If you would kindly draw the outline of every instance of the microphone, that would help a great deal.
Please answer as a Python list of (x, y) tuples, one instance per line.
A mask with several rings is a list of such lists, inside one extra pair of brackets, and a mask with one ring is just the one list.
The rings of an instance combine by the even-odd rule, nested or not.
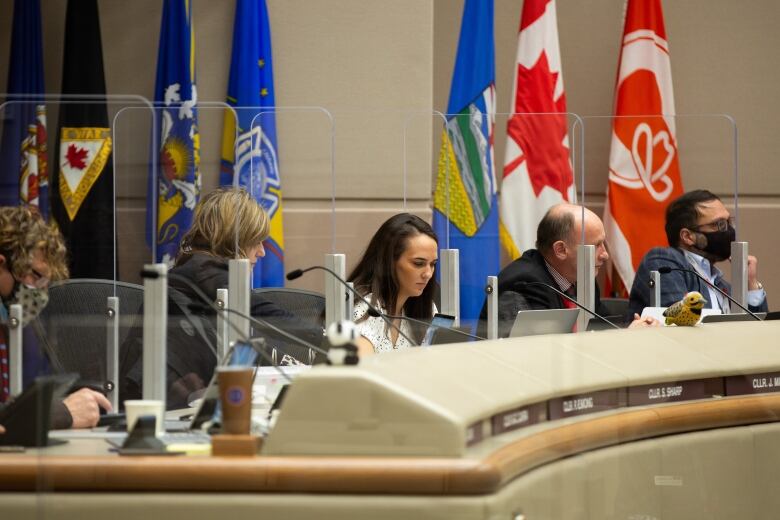
[(543, 282), (520, 282), (517, 284), (522, 286), (537, 285), (543, 286), (555, 292), (581, 309), (616, 329), (622, 329), (620, 327), (611, 321), (593, 311), (582, 305), (559, 289)]
[[(476, 335), (471, 334), (454, 328), (437, 325), (421, 320), (414, 318), (403, 316), (385, 315), (390, 319), (406, 320), (412, 322), (425, 326), (432, 326), (438, 329), (445, 329), (456, 333), (463, 336), (473, 339), (481, 340), (485, 340), (486, 338)], [(369, 309), (369, 315), (373, 315)]]
[(312, 266), (305, 269), (296, 269), (289, 272), (286, 276), (287, 280), (293, 280), (298, 278), (307, 272), (318, 269), (329, 273), (359, 299), (368, 306), (368, 315), (374, 317), (379, 317), (395, 330), (413, 346), (418, 346), (420, 345), (409, 337), (384, 314), (377, 309), (365, 298), (336, 273), (332, 270), (323, 266)]
[(716, 286), (695, 270), (682, 268), (674, 268), (667, 266), (662, 266), (657, 269), (660, 274), (668, 274), (673, 271), (685, 272), (693, 274), (707, 285), (715, 290), (737, 306), (753, 317), (756, 321), (763, 321), (756, 314), (745, 307), (724, 291)]

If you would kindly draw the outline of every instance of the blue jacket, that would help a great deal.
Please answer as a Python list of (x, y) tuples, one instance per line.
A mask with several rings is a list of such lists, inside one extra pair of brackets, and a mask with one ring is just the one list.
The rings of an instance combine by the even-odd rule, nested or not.
[[(666, 248), (653, 248), (643, 258), (637, 270), (630, 293), (629, 310), (630, 316), (634, 313), (641, 313), (644, 308), (650, 305), (652, 290), (649, 285), (651, 271), (656, 271), (661, 267), (666, 266), (677, 269), (693, 269), (682, 249), (668, 247)], [(675, 271), (661, 275), (661, 301), (660, 306), (668, 306), (682, 299), (687, 292), (697, 291), (703, 294), (707, 300), (706, 308), (712, 308), (707, 285), (692, 273)], [(731, 295), (731, 286), (720, 276), (715, 281), (715, 286)], [(753, 312), (767, 312), (767, 303), (765, 299), (759, 307), (747, 306)]]

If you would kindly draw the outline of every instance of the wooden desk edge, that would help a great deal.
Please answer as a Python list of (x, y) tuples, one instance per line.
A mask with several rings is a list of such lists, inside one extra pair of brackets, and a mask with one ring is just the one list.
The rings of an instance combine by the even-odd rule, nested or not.
[(719, 399), (624, 411), (555, 427), (517, 440), (497, 450), (481, 460), (419, 457), (176, 457), (54, 456), (0, 455), (0, 491), (89, 491), (250, 492), (310, 492), (356, 494), (477, 495), (495, 492), (508, 482), (535, 468), (562, 458), (595, 449), (670, 434), (775, 421), (780, 415), (780, 395), (762, 395)]

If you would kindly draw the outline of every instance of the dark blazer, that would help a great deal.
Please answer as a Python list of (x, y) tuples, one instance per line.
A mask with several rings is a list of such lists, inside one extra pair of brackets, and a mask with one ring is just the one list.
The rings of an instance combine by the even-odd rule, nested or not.
[[(644, 308), (650, 305), (652, 290), (649, 285), (650, 272), (665, 266), (677, 269), (693, 269), (682, 249), (669, 247), (665, 248), (653, 248), (643, 258), (637, 270), (630, 294), (629, 313), (641, 313)], [(661, 275), (661, 299), (660, 306), (668, 306), (682, 299), (687, 292), (697, 291), (703, 294), (707, 300), (706, 308), (712, 308), (707, 284), (691, 273), (676, 271)], [(731, 294), (730, 284), (721, 278), (716, 279), (714, 285), (727, 293)], [(753, 312), (766, 312), (768, 307), (766, 299), (759, 307), (747, 306)]]
[[(561, 296), (546, 287), (538, 285), (521, 285), (520, 282), (542, 282), (558, 289), (557, 283), (548, 270), (542, 255), (537, 249), (530, 249), (522, 253), (521, 257), (511, 263), (498, 274), (499, 322), (499, 336), (504, 337), (508, 335), (518, 310), (564, 309), (565, 305)], [(485, 302), (480, 315), (480, 322), (478, 328), (478, 334), (484, 336), (486, 329), (487, 307)], [(596, 284), (595, 299), (595, 309), (597, 313), (604, 315), (604, 310), (601, 305), (599, 288)]]

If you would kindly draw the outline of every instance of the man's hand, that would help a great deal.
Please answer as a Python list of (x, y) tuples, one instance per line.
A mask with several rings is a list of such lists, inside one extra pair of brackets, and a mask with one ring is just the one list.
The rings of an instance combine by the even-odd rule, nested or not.
[(109, 412), (113, 411), (111, 404), (105, 396), (100, 393), (87, 388), (83, 388), (66, 397), (63, 402), (70, 413), (73, 421), (72, 428), (76, 429), (81, 428), (90, 428), (96, 426), (100, 417), (100, 407)]
[(747, 268), (748, 278), (748, 290), (755, 290), (759, 289), (759, 283), (757, 277), (757, 257), (748, 254), (748, 264)]
[(6, 433), (5, 432), (5, 430), (1, 424), (0, 426), (0, 434)]
[(642, 319), (639, 314), (635, 313), (634, 318), (631, 324), (629, 324), (628, 328), (660, 327), (661, 323), (658, 320), (651, 316), (648, 316)]

